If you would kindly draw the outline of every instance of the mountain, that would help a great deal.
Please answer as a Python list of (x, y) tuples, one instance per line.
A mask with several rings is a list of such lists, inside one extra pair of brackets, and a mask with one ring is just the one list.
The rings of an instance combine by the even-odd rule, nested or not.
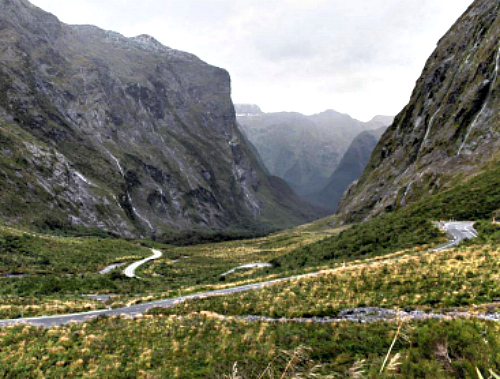
[(237, 117), (248, 117), (261, 116), (263, 113), (259, 106), (252, 104), (235, 104), (236, 114)]
[(337, 168), (331, 176), (327, 184), (322, 190), (317, 193), (307, 196), (307, 199), (312, 203), (331, 210), (332, 212), (336, 211), (338, 204), (344, 192), (352, 183), (358, 179), (363, 172), (367, 164), (376, 145), (387, 128), (383, 127), (376, 130), (371, 130), (363, 132), (356, 137), (343, 157)]
[(500, 80), (498, 76), (500, 64), (500, 1), (476, 0), (445, 36), (440, 40), (436, 49), (427, 62), (422, 74), (418, 80), (409, 103), (399, 115), (378, 144), (365, 171), (356, 185), (351, 187), (340, 204), (339, 212), (344, 222), (361, 220), (399, 208), (433, 194), (445, 191), (462, 182), (467, 182), (477, 175), (498, 165), (500, 138)]
[(386, 128), (391, 125), (394, 121), (394, 117), (390, 116), (387, 116), (380, 115), (376, 116), (371, 120), (367, 122), (371, 129), (384, 128)]
[(230, 95), (230, 76), (225, 70), (210, 66), (193, 55), (168, 48), (147, 35), (130, 38), (89, 25), (70, 26), (62, 23), (54, 16), (32, 5), (27, 0), (0, 0), (0, 217), (8, 222), (33, 223), (55, 227), (67, 224), (99, 228), (126, 236), (199, 229), (277, 228), (301, 223), (316, 216), (316, 210), (304, 203), (279, 179), (267, 175), (238, 128)]
[(287, 181), (298, 194), (304, 197), (321, 190), (326, 184), (353, 140), (360, 133), (366, 130), (379, 128), (380, 119), (366, 124), (347, 115), (331, 110), (315, 115), (308, 116), (298, 113), (263, 113), (257, 105), (241, 104), (236, 104), (237, 119), (248, 139), (256, 148), (270, 173)]

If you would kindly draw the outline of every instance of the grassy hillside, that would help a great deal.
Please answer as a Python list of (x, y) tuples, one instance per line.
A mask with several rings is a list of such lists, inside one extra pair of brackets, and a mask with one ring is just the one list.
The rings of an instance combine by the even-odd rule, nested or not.
[[(115, 238), (55, 236), (0, 226), (0, 318), (12, 318), (82, 311), (101, 308), (105, 306), (117, 307), (159, 298), (166, 298), (198, 291), (262, 280), (270, 275), (267, 271), (259, 269), (239, 271), (221, 280), (221, 274), (233, 268), (247, 263), (266, 262), (307, 244), (315, 242), (341, 231), (330, 226), (326, 219), (316, 223), (259, 238), (188, 246), (172, 246), (146, 240), (130, 241)], [(123, 276), (121, 267), (106, 275), (99, 274), (99, 270), (114, 262), (129, 263), (151, 255), (150, 247), (162, 250), (164, 254), (162, 258), (139, 269), (138, 274), (142, 279), (130, 279)], [(89, 299), (86, 294), (112, 294), (106, 303)]]
[(22, 233), (17, 230), (0, 227), (0, 277), (6, 274), (39, 275), (48, 275), (81, 274), (94, 273), (114, 262), (127, 262), (140, 259), (152, 254), (149, 249), (136, 243), (114, 238), (99, 238), (95, 237), (81, 238), (60, 238), (52, 236), (28, 233)]
[[(350, 323), (305, 324), (242, 321), (237, 316), (254, 315), (286, 317), (336, 316), (340, 311), (357, 307), (380, 306), (390, 309), (415, 309), (437, 312), (460, 309), (474, 313), (500, 311), (500, 270), (500, 227), (482, 220), (477, 226), (480, 237), (453, 249), (437, 253), (424, 251), (419, 246), (387, 255), (398, 244), (423, 244), (422, 235), (435, 232), (425, 217), (420, 218), (416, 234), (407, 230), (402, 210), (393, 214), (366, 224), (377, 225), (378, 235), (373, 236), (361, 225), (343, 231), (342, 237), (330, 237), (341, 230), (332, 228), (335, 217), (258, 239), (191, 246), (168, 246), (142, 240), (142, 247), (135, 242), (98, 238), (55, 237), (29, 234), (3, 227), (3, 236), (22, 241), (21, 247), (37, 246), (41, 253), (53, 246), (57, 248), (50, 254), (68, 254), (56, 267), (58, 273), (71, 269), (59, 280), (83, 286), (72, 291), (63, 286), (60, 291), (28, 297), (30, 285), (56, 279), (56, 275), (41, 273), (35, 261), (25, 261), (26, 268), (31, 264), (33, 277), (2, 279), (0, 315), (60, 313), (114, 306), (195, 291), (270, 277), (274, 272), (257, 271), (239, 272), (220, 282), (220, 273), (239, 264), (281, 258), (291, 252), (346, 237), (366, 236), (365, 242), (378, 237), (385, 248), (378, 250), (367, 250), (359, 256), (352, 254), (345, 267), (340, 264), (316, 277), (306, 277), (248, 293), (186, 302), (172, 309), (154, 310), (139, 319), (99, 319), (89, 323), (48, 329), (22, 326), (0, 329), (0, 378), (36, 377), (40, 372), (47, 377), (232, 378), (324, 378), (477, 378), (476, 366), (485, 374), (489, 368), (500, 371), (500, 328), (497, 323), (470, 320), (412, 321), (398, 325), (397, 320), (370, 324)], [(105, 278), (90, 272), (103, 263), (127, 258), (117, 252), (139, 255), (154, 246), (163, 250), (166, 257), (141, 269), (142, 280), (130, 280), (115, 274)], [(120, 295), (104, 305), (81, 297), (90, 284), (99, 292), (115, 291)], [(87, 264), (77, 260), (83, 248), (95, 248), (97, 256)], [(77, 268), (88, 273), (80, 277), (71, 273)], [(13, 286), (23, 292), (23, 296), (13, 296)], [(355, 243), (345, 247), (354, 251)], [(114, 240), (119, 248), (110, 247)], [(326, 263), (318, 259), (315, 265)]]
[(307, 245), (273, 261), (276, 267), (283, 269), (297, 269), (302, 267), (320, 265), (327, 262), (390, 253), (415, 246), (420, 246), (438, 242), (443, 235), (432, 225), (432, 220), (447, 219), (453, 218), (459, 220), (474, 220), (489, 219), (496, 214), (500, 208), (500, 163), (496, 162), (487, 166), (476, 176), (463, 181), (458, 180), (451, 189), (433, 196), (429, 196), (417, 203), (355, 226), (337, 236), (325, 239), (315, 244)]
[(222, 320), (218, 315), (204, 314), (193, 314), (183, 317), (148, 316), (134, 320), (126, 319), (103, 319), (82, 325), (75, 325), (47, 330), (23, 326), (0, 330), (0, 376), (7, 379), (35, 377), (40, 373), (47, 377), (139, 378), (234, 379), (334, 378), (421, 378), (436, 379), (459, 378), (476, 378), (476, 366), (484, 372), (489, 368), (500, 369), (500, 359), (497, 353), (500, 346), (499, 328), (495, 323), (454, 320), (417, 322), (403, 325), (384, 370), (380, 372), (389, 349), (398, 332), (398, 325), (393, 323), (371, 324), (331, 324), (251, 323), (235, 320)]
[[(491, 304), (500, 299), (500, 246), (496, 244), (484, 244), (476, 241), (470, 245), (441, 252), (421, 252), (416, 249), (405, 254), (400, 254), (373, 260), (361, 260), (344, 268), (325, 270), (322, 274), (282, 283), (254, 292), (188, 302), (170, 310), (171, 314), (181, 314), (205, 310), (227, 315), (256, 315), (276, 318), (285, 317), (289, 318), (302, 317), (336, 317), (339, 311), (347, 308), (376, 307), (444, 310), (456, 307), (474, 307), (484, 304), (490, 304), (490, 310), (499, 309), (500, 304)], [(500, 227), (495, 226), (495, 234), (500, 236)], [(487, 239), (488, 235), (481, 237)]]
[[(7, 378), (32, 377), (41, 372), (48, 377), (90, 376), (94, 377), (191, 378), (227, 378), (255, 379), (265, 372), (264, 378), (322, 378), (476, 378), (476, 366), (485, 374), (489, 368), (499, 371), (500, 327), (496, 323), (469, 320), (427, 321), (414, 321), (402, 324), (400, 330), (396, 321), (370, 324), (348, 323), (313, 324), (250, 322), (231, 317), (250, 314), (277, 317), (335, 316), (341, 310), (356, 307), (376, 306), (417, 309), (438, 312), (453, 309), (468, 310), (473, 313), (486, 311), (498, 312), (500, 303), (494, 303), (500, 296), (499, 246), (500, 226), (482, 222), (477, 226), (481, 237), (458, 248), (437, 253), (414, 250), (371, 259), (363, 258), (335, 271), (328, 271), (319, 276), (300, 279), (249, 293), (187, 302), (172, 309), (150, 311), (149, 315), (136, 319), (100, 319), (89, 323), (49, 329), (22, 326), (0, 330), (0, 376)], [(244, 262), (246, 254), (259, 254), (257, 246), (279, 254), (300, 242), (300, 237), (281, 235), (252, 241), (230, 242), (224, 244), (190, 247), (201, 266), (203, 256), (230, 260), (233, 253)], [(300, 228), (313, 240), (324, 233), (329, 220)], [(60, 312), (79, 305), (83, 310), (89, 304), (61, 302), (57, 303)], [(384, 370), (380, 371), (394, 339), (394, 345)], [(184, 254), (186, 248), (178, 247), (167, 254)], [(147, 275), (162, 267), (147, 267), (142, 273)], [(147, 280), (148, 285), (161, 283)]]

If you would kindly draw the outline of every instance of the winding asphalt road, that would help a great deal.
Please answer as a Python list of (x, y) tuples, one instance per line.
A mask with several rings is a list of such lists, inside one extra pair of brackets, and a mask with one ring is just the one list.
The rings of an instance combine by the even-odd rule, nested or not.
[[(120, 308), (109, 310), (99, 310), (90, 312), (51, 316), (47, 316), (4, 320), (0, 320), (0, 327), (3, 327), (20, 324), (27, 324), (44, 327), (49, 327), (67, 324), (73, 322), (84, 322), (100, 316), (122, 316), (135, 317), (141, 315), (154, 308), (168, 308), (187, 300), (246, 292), (259, 289), (290, 280), (305, 277), (318, 276), (321, 272), (317, 272), (296, 276), (230, 288), (199, 293), (165, 300), (161, 300)], [(477, 237), (477, 233), (473, 228), (473, 222), (451, 222), (447, 223), (441, 223), (440, 227), (448, 233), (452, 238), (449, 243), (431, 250), (435, 251), (441, 251), (456, 246), (463, 240)], [(135, 269), (144, 263), (138, 264), (140, 260), (126, 269), (132, 268), (129, 273), (134, 274)], [(358, 264), (347, 267), (352, 268), (363, 266), (367, 264)], [(342, 270), (346, 268), (340, 268), (331, 271)], [(151, 257), (144, 261), (153, 260)], [(387, 261), (396, 259), (392, 258)]]
[(239, 270), (249, 269), (254, 268), (263, 268), (272, 267), (272, 264), (266, 263), (250, 263), (232, 269), (220, 275), (223, 277), (231, 274)]
[(136, 278), (135, 272), (137, 268), (150, 261), (155, 260), (161, 257), (162, 256), (162, 252), (158, 250), (154, 249), (151, 249), (153, 253), (153, 255), (140, 261), (134, 263), (128, 266), (124, 271), (124, 275), (130, 278)]
[(433, 250), (437, 252), (442, 251), (448, 249), (457, 245), (464, 240), (469, 239), (477, 238), (478, 235), (474, 228), (474, 222), (460, 222), (457, 221), (453, 222), (440, 222), (439, 226), (448, 233), (451, 237), (450, 242)]
[(115, 263), (106, 267), (100, 271), (98, 272), (102, 275), (104, 275), (108, 274), (115, 269), (121, 267), (125, 265), (125, 263)]

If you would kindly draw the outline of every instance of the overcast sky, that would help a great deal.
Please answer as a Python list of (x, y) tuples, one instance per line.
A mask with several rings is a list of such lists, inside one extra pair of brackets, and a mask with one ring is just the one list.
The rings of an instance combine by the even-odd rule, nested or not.
[(227, 69), (232, 76), (233, 99), (235, 103), (256, 103), (266, 112), (283, 111), (295, 111), (310, 114), (332, 109), (349, 114), (358, 119), (367, 120), (378, 114), (396, 115), (407, 103), (415, 83), (437, 42), (472, 2), (472, 0), (70, 0), (30, 0), (36, 5), (58, 16), (62, 21), (72, 24), (92, 24), (130, 36), (150, 34), (167, 46), (192, 53), (211, 64)]

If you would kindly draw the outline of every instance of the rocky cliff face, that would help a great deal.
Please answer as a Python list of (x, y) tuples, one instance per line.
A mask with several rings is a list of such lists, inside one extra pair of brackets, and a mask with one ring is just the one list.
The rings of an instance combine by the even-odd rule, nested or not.
[(448, 188), (451, 179), (464, 178), (476, 174), (484, 163), (497, 158), (499, 139), (500, 82), (498, 75), (500, 60), (500, 1), (477, 0), (440, 41), (436, 50), (429, 59), (413, 93), (409, 104), (397, 117), (375, 150), (366, 170), (357, 184), (348, 191), (339, 209), (345, 221), (359, 220), (400, 207), (428, 195)]
[(344, 192), (352, 183), (358, 179), (363, 172), (370, 158), (373, 151), (387, 127), (382, 127), (381, 129), (366, 131), (357, 136), (351, 144), (342, 159), (337, 168), (331, 176), (326, 186), (320, 191), (306, 197), (312, 203), (331, 210), (332, 212), (336, 211), (338, 204)]
[(500, 114), (500, 80), (498, 76), (500, 64), (500, 0), (476, 0), (439, 43), (437, 48), (428, 61), (413, 93), (409, 104), (397, 117), (375, 150), (366, 170), (356, 186), (351, 187), (340, 206), (340, 212), (345, 221), (359, 220), (400, 207), (433, 193), (444, 190), (450, 186), (452, 180), (465, 179), (477, 173), (484, 163), (498, 158)]
[(249, 140), (253, 143), (270, 173), (287, 181), (298, 194), (305, 197), (320, 190), (327, 184), (330, 177), (339, 164), (342, 157), (353, 140), (358, 134), (364, 131), (381, 127), (377, 120), (367, 123), (356, 120), (347, 115), (331, 110), (311, 116), (306, 116), (299, 113), (262, 113), (257, 106), (243, 105), (236, 105), (238, 120)]
[(280, 192), (281, 185), (264, 173), (238, 129), (230, 96), (230, 78), (226, 71), (209, 65), (192, 55), (167, 48), (150, 36), (130, 38), (91, 26), (72, 26), (63, 24), (54, 16), (35, 7), (25, 0), (0, 0), (0, 184), (0, 215), (6, 220), (20, 222), (43, 222), (70, 218), (73, 224), (101, 228), (128, 236), (147, 233), (198, 228), (239, 228), (265, 223), (267, 227), (291, 225), (313, 217), (315, 211), (298, 202), (292, 192), (283, 197)]

